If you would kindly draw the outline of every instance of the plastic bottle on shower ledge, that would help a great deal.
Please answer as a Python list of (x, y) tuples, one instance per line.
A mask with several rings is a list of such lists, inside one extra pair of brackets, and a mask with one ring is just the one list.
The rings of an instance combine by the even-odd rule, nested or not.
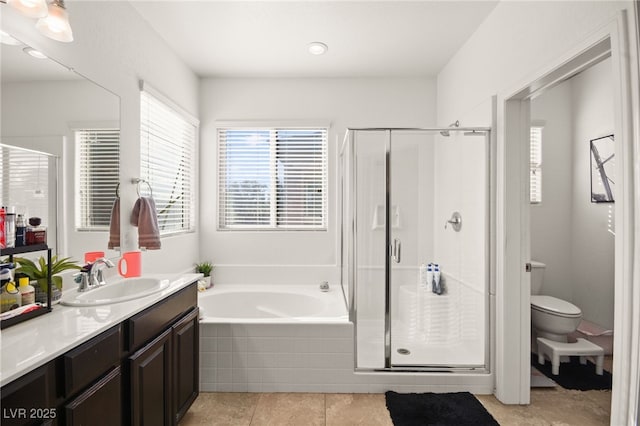
[(430, 284), (432, 283), (434, 275), (433, 264), (429, 263), (427, 267), (426, 280), (423, 285), (423, 290), (428, 290)]
[(442, 294), (442, 287), (440, 281), (441, 277), (439, 265), (435, 263), (434, 268), (433, 277), (432, 288), (432, 292), (439, 295)]

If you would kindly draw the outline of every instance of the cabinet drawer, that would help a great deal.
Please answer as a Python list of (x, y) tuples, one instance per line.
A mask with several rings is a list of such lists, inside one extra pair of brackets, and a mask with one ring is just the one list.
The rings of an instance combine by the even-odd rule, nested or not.
[(159, 334), (173, 322), (193, 307), (197, 306), (197, 288), (195, 282), (180, 291), (134, 316), (127, 321), (128, 329), (128, 350), (133, 351), (137, 349)]
[(122, 380), (120, 367), (116, 367), (106, 376), (65, 406), (66, 426), (82, 426), (86, 425), (99, 426), (110, 426), (122, 424)]
[(122, 352), (121, 344), (122, 340), (121, 333), (121, 325), (118, 325), (63, 355), (64, 365), (65, 387), (65, 396), (69, 397), (86, 386), (93, 382), (112, 367), (120, 363)]

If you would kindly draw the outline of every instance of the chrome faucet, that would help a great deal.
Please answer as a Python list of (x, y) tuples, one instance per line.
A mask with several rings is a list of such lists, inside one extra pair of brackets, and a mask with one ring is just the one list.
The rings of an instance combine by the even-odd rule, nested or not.
[(106, 284), (103, 275), (103, 269), (101, 265), (110, 268), (115, 266), (111, 261), (103, 257), (95, 260), (88, 270), (84, 270), (74, 275), (75, 282), (79, 284), (78, 291), (81, 292), (87, 291), (93, 288), (101, 286)]

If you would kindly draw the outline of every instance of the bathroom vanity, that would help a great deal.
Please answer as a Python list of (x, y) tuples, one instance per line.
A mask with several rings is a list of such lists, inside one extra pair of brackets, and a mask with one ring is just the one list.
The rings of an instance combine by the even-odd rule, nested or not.
[(1, 424), (8, 425), (54, 424), (79, 425), (176, 425), (198, 395), (199, 381), (199, 339), (196, 274), (189, 274), (172, 281), (169, 287), (159, 294), (118, 304), (82, 308), (58, 306), (48, 315), (18, 325), (2, 332), (2, 355)]

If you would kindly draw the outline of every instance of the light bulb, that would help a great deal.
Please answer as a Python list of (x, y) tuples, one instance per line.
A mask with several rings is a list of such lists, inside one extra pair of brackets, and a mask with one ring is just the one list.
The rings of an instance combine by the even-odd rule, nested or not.
[(37, 22), (36, 27), (42, 34), (52, 39), (63, 42), (69, 42), (73, 41), (73, 36), (68, 17), (68, 13), (64, 7), (64, 3), (60, 0), (56, 0), (50, 4), (48, 10), (49, 14)]
[(7, 4), (18, 11), (25, 16), (31, 18), (41, 18), (47, 16), (48, 10), (46, 0), (7, 0)]

